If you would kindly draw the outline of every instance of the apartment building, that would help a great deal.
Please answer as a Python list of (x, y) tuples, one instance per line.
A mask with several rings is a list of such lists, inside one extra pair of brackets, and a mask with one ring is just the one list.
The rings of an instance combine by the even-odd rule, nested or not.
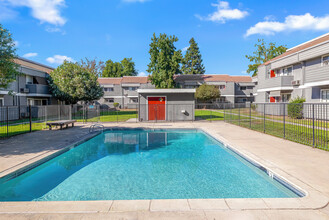
[(47, 77), (48, 73), (52, 71), (53, 68), (30, 60), (22, 58), (18, 58), (13, 61), (18, 64), (19, 68), (18, 70), (21, 74), (17, 76), (16, 81), (12, 82), (6, 89), (0, 89), (0, 106), (16, 106), (37, 105), (44, 105), (57, 104), (57, 99), (53, 98), (49, 91), (49, 87), (47, 83)]
[(226, 103), (239, 103), (252, 102), (254, 101), (253, 90), (256, 85), (252, 82), (252, 78), (248, 76), (240, 76), (218, 75), (176, 75), (175, 80), (176, 84), (181, 88), (196, 88), (203, 84), (214, 85), (218, 87), (222, 96), (216, 101)]
[[(253, 100), (253, 89), (255, 84), (252, 81), (251, 77), (247, 76), (212, 75), (176, 75), (174, 79), (178, 87), (187, 89), (196, 88), (205, 83), (211, 85), (219, 86), (218, 87), (221, 93), (221, 97), (216, 101), (223, 102), (237, 103), (252, 102)], [(119, 103), (121, 108), (136, 108), (139, 99), (137, 89), (154, 89), (155, 87), (150, 82), (147, 77), (124, 77), (120, 78), (99, 78), (99, 82), (104, 90), (104, 97), (99, 100), (99, 103), (112, 107), (114, 103)]]
[(119, 103), (120, 108), (135, 108), (138, 103), (138, 96), (137, 89), (152, 89), (156, 87), (149, 82), (148, 77), (127, 76), (119, 78), (99, 78), (98, 81), (103, 88), (104, 92), (104, 96), (98, 101), (101, 104), (106, 105), (112, 107), (114, 103)]
[(256, 98), (256, 102), (262, 103), (263, 102), (288, 102), (289, 100), (298, 96), (304, 97), (308, 103), (329, 102), (329, 33), (299, 45), (288, 50), (283, 54), (259, 66), (257, 80), (257, 92), (254, 94)]

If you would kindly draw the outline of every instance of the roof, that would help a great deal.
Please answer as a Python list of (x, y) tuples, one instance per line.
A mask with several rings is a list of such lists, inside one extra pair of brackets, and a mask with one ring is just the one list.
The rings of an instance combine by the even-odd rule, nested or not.
[(186, 80), (196, 81), (197, 80), (208, 82), (248, 82), (252, 82), (252, 78), (249, 76), (238, 76), (220, 75), (175, 75), (175, 81), (178, 82), (183, 82)]
[(146, 76), (147, 77), (131, 76), (123, 76), (122, 79), (122, 81), (120, 82), (125, 83), (135, 83), (146, 84), (148, 81), (148, 77)]
[(137, 92), (140, 93), (156, 94), (165, 93), (195, 93), (196, 91), (196, 89), (138, 89)]
[(99, 83), (104, 85), (107, 84), (120, 85), (122, 80), (121, 76), (120, 78), (98, 78), (98, 81)]
[(14, 59), (14, 61), (15, 63), (29, 68), (38, 70), (44, 72), (49, 73), (54, 70), (54, 68), (37, 62), (27, 59), (20, 57), (18, 57)]
[(268, 61), (261, 65), (267, 65), (272, 62), (274, 61), (290, 55), (297, 53), (301, 51), (317, 45), (323, 43), (327, 41), (329, 41), (329, 33), (326, 34), (321, 36), (317, 38), (311, 40), (287, 50), (286, 52)]
[[(235, 83), (244, 82), (252, 82), (252, 78), (249, 76), (240, 76), (218, 75), (199, 75), (195, 74), (197, 75), (175, 75), (174, 78), (176, 82), (183, 82), (187, 80), (195, 81), (216, 82), (237, 82)], [(136, 83), (145, 84), (149, 82), (149, 80), (147, 76), (143, 77), (135, 76), (123, 76), (125, 77), (115, 78), (99, 78), (98, 81), (101, 84), (123, 84)]]

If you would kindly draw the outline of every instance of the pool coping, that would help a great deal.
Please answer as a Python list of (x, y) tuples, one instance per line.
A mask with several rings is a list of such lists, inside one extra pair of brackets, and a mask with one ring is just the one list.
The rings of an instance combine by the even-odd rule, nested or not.
[[(183, 128), (176, 125), (171, 128), (164, 129), (197, 129), (202, 131), (221, 143), (232, 151), (243, 157), (243, 158), (260, 166), (270, 173), (304, 193), (305, 197), (295, 198), (254, 198), (220, 199), (179, 199), (157, 200), (116, 200), (94, 201), (43, 201), (21, 202), (0, 202), (0, 213), (82, 213), (115, 212), (150, 211), (192, 211), (201, 210), (205, 211), (214, 210), (292, 210), (307, 210), (320, 209), (328, 205), (329, 199), (320, 192), (298, 179), (280, 169), (270, 162), (258, 157), (257, 156), (234, 145), (217, 133), (207, 128)], [(27, 171), (26, 166), (32, 169), (37, 166), (98, 135), (101, 132), (96, 132), (62, 149), (45, 156), (36, 161), (31, 161), (31, 163), (8, 173), (2, 177), (14, 178), (15, 176)], [(131, 127), (125, 125), (121, 126), (111, 126), (106, 130), (121, 129), (156, 129), (161, 127), (150, 126), (144, 125), (136, 127)], [(17, 173), (13, 176), (9, 176), (13, 173)]]

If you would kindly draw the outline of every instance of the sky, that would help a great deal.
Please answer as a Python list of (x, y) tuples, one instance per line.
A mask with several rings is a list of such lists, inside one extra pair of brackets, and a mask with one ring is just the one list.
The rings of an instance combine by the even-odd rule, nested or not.
[(249, 61), (244, 57), (254, 52), (254, 45), (258, 39), (263, 39), (267, 42), (274, 42), (278, 45), (285, 45), (289, 48), (329, 32), (329, 7), (328, 0), (307, 1), (301, 0), (290, 0), (260, 1), (253, 0), (235, 1), (200, 0), (58, 0), (0, 0), (0, 23), (13, 34), (13, 38), (16, 42), (18, 55), (49, 66), (56, 67), (61, 64), (63, 60), (78, 61), (86, 57), (90, 59), (121, 61), (124, 57), (131, 57), (136, 64), (136, 68), (141, 76), (147, 75), (147, 66), (149, 62), (149, 45), (153, 33), (157, 34), (164, 33), (178, 37), (179, 41), (174, 45), (184, 52), (191, 37), (194, 37), (200, 48), (207, 74), (247, 75), (246, 71)]

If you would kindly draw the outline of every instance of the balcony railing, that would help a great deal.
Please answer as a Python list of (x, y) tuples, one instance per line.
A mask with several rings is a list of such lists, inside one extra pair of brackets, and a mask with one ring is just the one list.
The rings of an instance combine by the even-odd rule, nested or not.
[(261, 89), (265, 88), (280, 87), (285, 87), (292, 86), (291, 82), (294, 80), (294, 76), (277, 76), (279, 77), (275, 77), (266, 79), (262, 82), (258, 84), (258, 88)]
[(29, 91), (29, 93), (42, 94), (50, 94), (49, 90), (49, 86), (48, 85), (34, 84), (26, 84), (26, 87)]

